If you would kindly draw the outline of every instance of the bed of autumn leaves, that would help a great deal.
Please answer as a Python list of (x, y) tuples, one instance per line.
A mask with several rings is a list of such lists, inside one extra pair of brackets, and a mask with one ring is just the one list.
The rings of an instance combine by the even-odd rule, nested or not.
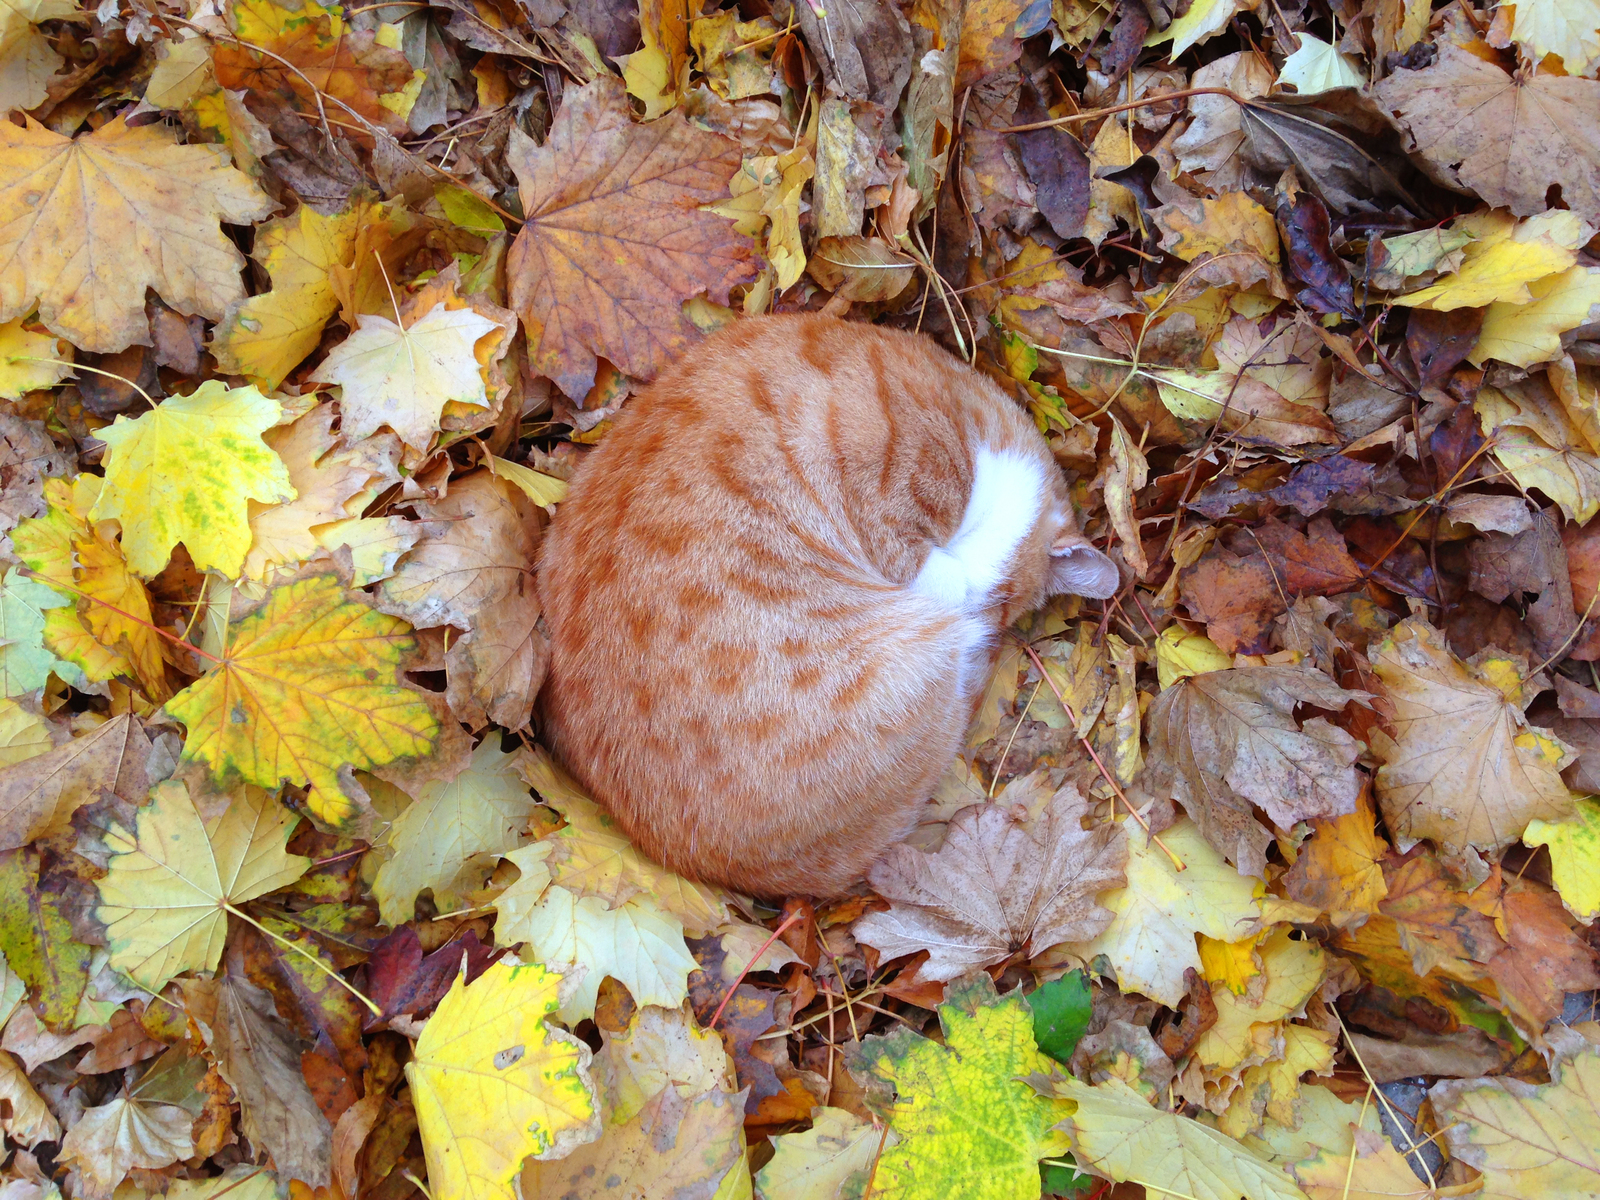
[[(665, 1198), (1394, 1197), (1600, 1196), (1600, 800), (1600, 247), (1600, 4), (1587, 0), (864, 0), (708, 0), (394, 0), (342, 8), (308, 0), (10, 0), (0, 18), (0, 750), (0, 1117), (4, 1200)], [(914, 835), (849, 899), (767, 906), (678, 878), (643, 858), (550, 759), (528, 717), (547, 657), (531, 564), (569, 475), (632, 392), (711, 328), (753, 313), (804, 309), (920, 329), (999, 378), (1033, 411), (1126, 584), (1113, 602), (1056, 601), (1009, 636), (973, 729)]]

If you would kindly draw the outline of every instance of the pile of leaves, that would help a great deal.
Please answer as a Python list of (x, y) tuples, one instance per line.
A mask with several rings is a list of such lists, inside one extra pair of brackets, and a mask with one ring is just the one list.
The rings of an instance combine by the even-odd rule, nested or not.
[[(0, 1198), (388, 1200), (630, 1196), (773, 1200), (1181, 1196), (1191, 1200), (1600, 1194), (1600, 934), (1600, 258), (1600, 4), (1586, 0), (860, 0), (837, 7), (801, 0), (397, 0), (347, 7), (310, 0), (24, 0), (0, 19), (0, 754)], [(971, 733), (913, 834), (848, 898), (770, 906), (677, 877), (642, 856), (545, 751), (529, 715), (548, 660), (532, 565), (572, 472), (634, 392), (710, 330), (761, 312), (805, 310), (919, 330), (999, 379), (1035, 417), (1125, 584), (1109, 603), (1059, 599), (1009, 632)]]

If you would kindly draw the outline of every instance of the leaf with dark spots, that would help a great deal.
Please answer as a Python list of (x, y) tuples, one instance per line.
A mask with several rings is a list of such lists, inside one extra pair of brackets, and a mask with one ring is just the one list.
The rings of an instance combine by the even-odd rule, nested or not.
[(0, 853), (0, 948), (13, 971), (26, 983), (38, 1013), (49, 1028), (60, 1031), (73, 1028), (80, 999), (87, 984), (92, 950), (73, 939), (72, 923), (62, 908), (62, 895), (49, 889), (41, 878), (40, 855), (32, 847)]
[[(1036, 189), (1036, 206), (1059, 238), (1070, 239), (1082, 236), (1089, 209), (1090, 165), (1086, 150), (1070, 132), (1060, 127), (1053, 127), (1014, 134), (1025, 172)], [(1024, 79), (1021, 99), (1016, 114), (1017, 124), (1028, 124), (1049, 119), (1050, 115), (1032, 84)]]
[(1449, 311), (1412, 309), (1407, 322), (1406, 343), (1419, 377), (1419, 385), (1425, 387), (1437, 384), (1447, 377), (1471, 352), (1483, 323), (1485, 310), (1481, 308), (1457, 308)]
[(1326, 206), (1312, 194), (1301, 192), (1291, 201), (1281, 196), (1277, 208), (1277, 219), (1283, 244), (1287, 250), (1287, 263), (1294, 277), (1307, 285), (1297, 293), (1297, 299), (1313, 312), (1356, 318), (1360, 312), (1354, 301), (1351, 279), (1345, 264), (1333, 251), (1330, 244), (1330, 224)]
[(1270, 498), (1308, 517), (1329, 508), (1337, 512), (1383, 515), (1406, 510), (1416, 505), (1405, 496), (1405, 482), (1392, 469), (1335, 454), (1320, 460), (1297, 467), (1286, 481), (1270, 491)]
[(1112, 30), (1110, 45), (1100, 54), (1100, 71), (1109, 76), (1111, 83), (1119, 81), (1134, 64), (1142, 52), (1152, 25), (1151, 15), (1142, 3), (1128, 2), (1122, 4), (1120, 13)]

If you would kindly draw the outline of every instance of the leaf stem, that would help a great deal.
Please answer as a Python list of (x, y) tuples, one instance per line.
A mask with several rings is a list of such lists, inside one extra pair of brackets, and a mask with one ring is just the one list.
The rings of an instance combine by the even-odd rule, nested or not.
[(381, 1018), (383, 1014), (382, 1008), (358, 990), (350, 983), (314, 955), (270, 929), (231, 903), (223, 902), (221, 908), (242, 920), (287, 949), (304, 957), (318, 970), (340, 985), (371, 1011), (373, 1015)]
[(159, 403), (135, 382), (119, 374), (84, 364), (55, 358), (19, 355), (7, 356), (6, 361), (11, 363), (30, 362), (63, 366), (75, 371), (86, 371), (122, 382), (137, 392), (154, 408)]

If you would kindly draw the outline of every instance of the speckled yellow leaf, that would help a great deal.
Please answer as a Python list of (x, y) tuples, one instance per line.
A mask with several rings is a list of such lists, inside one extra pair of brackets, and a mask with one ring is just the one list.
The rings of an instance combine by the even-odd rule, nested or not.
[(140, 810), (134, 832), (115, 825), (104, 839), (111, 852), (108, 874), (97, 883), (101, 900), (95, 914), (106, 926), (112, 966), (150, 992), (159, 992), (171, 978), (186, 971), (214, 969), (219, 963), (227, 931), (228, 909), (293, 882), (305, 872), (310, 860), (284, 851), (297, 819), (267, 792), (248, 788), (234, 795), (223, 814), (205, 823), (183, 784), (168, 780), (151, 789), (151, 801)]
[(1584, 922), (1592, 922), (1600, 912), (1600, 801), (1591, 798), (1575, 801), (1575, 816), (1561, 821), (1533, 820), (1524, 831), (1521, 839), (1527, 846), (1548, 846), (1552, 865), (1552, 880), (1567, 909)]
[(281, 418), (281, 406), (252, 386), (229, 390), (220, 380), (209, 380), (188, 396), (172, 397), (135, 419), (121, 417), (98, 434), (106, 443), (105, 484), (87, 519), (91, 521), (118, 519), (122, 527), (122, 548), (133, 571), (148, 578), (163, 570), (176, 543), (183, 542), (196, 567), (237, 578), (250, 543), (248, 500), (271, 503), (295, 498), (286, 466), (259, 436)]
[(415, 645), (408, 624), (347, 597), (335, 576), (323, 574), (274, 588), (260, 608), (231, 628), (226, 655), (210, 672), (166, 704), (165, 711), (188, 727), (182, 758), (206, 763), (215, 775), (275, 789), (283, 781), (311, 785), (311, 809), (332, 825), (348, 819), (356, 811), (338, 783), (342, 766), (362, 770), (433, 752), (440, 727), (420, 694), (401, 683), (401, 662)]
[(559, 976), (538, 965), (515, 966), (502, 958), (469, 986), (460, 975), (428, 1021), (407, 1069), (434, 1200), (514, 1200), (513, 1181), (525, 1158), (557, 1159), (600, 1135), (599, 1112), (589, 1074), (590, 1050), (573, 1036), (549, 1025), (545, 1019), (557, 1009)]
[(0, 322), (26, 315), (36, 304), (43, 325), (85, 350), (110, 353), (149, 336), (144, 293), (151, 287), (176, 310), (218, 320), (229, 303), (243, 295), (243, 257), (219, 227), (219, 221), (245, 225), (270, 213), (273, 204), (253, 181), (230, 165), (225, 149), (206, 145), (176, 145), (173, 133), (159, 123), (128, 127), (120, 115), (97, 130), (71, 140), (29, 120), (25, 126), (0, 125)]
[(355, 250), (357, 231), (369, 214), (369, 202), (358, 200), (341, 213), (326, 217), (304, 203), (295, 214), (270, 221), (257, 228), (252, 256), (270, 275), (273, 290), (232, 304), (216, 330), (212, 348), (221, 371), (243, 375), (272, 390), (318, 345), (323, 327), (340, 306), (329, 276), (329, 267), (348, 267)]

